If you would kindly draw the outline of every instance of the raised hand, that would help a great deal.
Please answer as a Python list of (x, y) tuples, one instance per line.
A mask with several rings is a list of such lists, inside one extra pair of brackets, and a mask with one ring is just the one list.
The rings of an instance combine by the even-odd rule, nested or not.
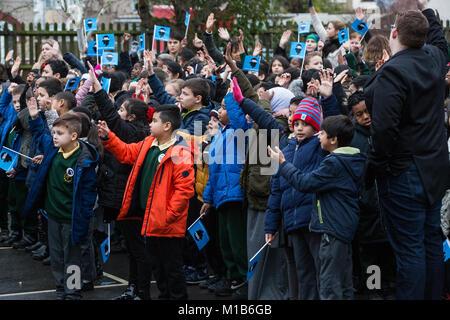
[(207, 19), (206, 24), (206, 31), (209, 33), (213, 32), (212, 31), (213, 26), (214, 28), (214, 24), (216, 20), (214, 17), (214, 13), (210, 13), (210, 14)]
[(11, 69), (11, 74), (14, 79), (17, 75), (20, 67), (21, 61), (21, 57), (19, 56), (17, 56)]
[(9, 50), (5, 58), (5, 64), (8, 65), (11, 59), (12, 60), (13, 58), (14, 50), (10, 50), (10, 52)]
[(146, 50), (145, 49), (143, 53), (144, 63), (144, 68), (148, 71), (149, 75), (153, 75), (154, 73), (153, 66), (153, 62), (154, 52), (152, 51)]
[(19, 85), (16, 83), (12, 82), (9, 86), (7, 91), (8, 91), (9, 94), (12, 94), (12, 91)]
[(100, 83), (97, 78), (93, 67), (89, 61), (87, 61), (87, 62), (89, 69), (89, 73), (90, 79), (93, 85), (94, 91), (95, 92), (97, 92), (101, 90), (102, 88)]
[(428, 8), (428, 0), (415, 0), (417, 1), (417, 5), (418, 9), (422, 11)]
[(262, 45), (260, 41), (258, 40), (256, 40), (255, 43), (255, 48), (253, 52), (253, 56), (258, 56), (262, 54)]
[(193, 40), (193, 46), (196, 48), (201, 48), (203, 46), (203, 42), (202, 40), (198, 38), (197, 33), (195, 33), (195, 36)]
[(274, 91), (272, 90), (259, 90), (258, 93), (259, 99), (264, 100), (266, 100), (271, 101), (274, 95)]
[(337, 75), (334, 79), (334, 83), (343, 82), (347, 77), (349, 70), (345, 70), (343, 71)]
[(365, 15), (363, 9), (361, 7), (357, 7), (355, 10), (355, 15), (357, 19), (363, 21), (365, 17)]
[(30, 117), (34, 120), (38, 118), (40, 109), (38, 109), (37, 102), (35, 97), (31, 97), (27, 102), (27, 105)]
[(332, 94), (333, 84), (333, 77), (331, 73), (327, 70), (324, 70), (320, 72), (320, 82), (319, 91), (320, 95), (324, 98), (328, 98)]
[(98, 131), (99, 136), (103, 139), (107, 139), (107, 138), (109, 134), (110, 130), (106, 122), (101, 120), (99, 120), (97, 125)]
[(279, 82), (278, 80), (278, 84), (282, 87), (286, 87), (287, 88), (291, 80), (291, 74), (289, 73), (283, 73), (281, 76)]
[(226, 52), (224, 56), (224, 59), (226, 63), (230, 68), (232, 72), (236, 71), (237, 69), (237, 67), (234, 61), (231, 56), (231, 44), (230, 41), (227, 45), (226, 50)]
[(236, 101), (236, 102), (241, 103), (244, 98), (236, 77), (233, 77), (232, 81), (230, 85), (231, 88), (233, 93), (233, 96)]
[(185, 48), (187, 46), (188, 42), (187, 43), (187, 38), (186, 37), (182, 39), (181, 44), (181, 48)]
[(228, 30), (225, 28), (221, 27), (218, 29), (218, 33), (219, 37), (226, 41), (230, 40), (230, 36)]
[(291, 30), (288, 30), (284, 31), (279, 43), (279, 45), (283, 50), (286, 46), (286, 45), (289, 41), (290, 37), (292, 33), (292, 31)]

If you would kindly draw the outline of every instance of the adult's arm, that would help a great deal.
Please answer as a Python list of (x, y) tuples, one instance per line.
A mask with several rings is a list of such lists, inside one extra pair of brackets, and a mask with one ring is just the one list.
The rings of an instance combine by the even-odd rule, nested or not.
[(422, 12), (427, 19), (429, 23), (429, 29), (426, 43), (429, 45), (433, 45), (439, 48), (443, 52), (446, 59), (448, 55), (448, 47), (446, 39), (441, 26), (437, 18), (433, 9), (428, 8), (422, 11)]
[(63, 56), (64, 61), (68, 63), (72, 68), (75, 68), (80, 70), (82, 74), (87, 73), (88, 73), (88, 69), (86, 69), (85, 65), (73, 54), (70, 52), (66, 52)]

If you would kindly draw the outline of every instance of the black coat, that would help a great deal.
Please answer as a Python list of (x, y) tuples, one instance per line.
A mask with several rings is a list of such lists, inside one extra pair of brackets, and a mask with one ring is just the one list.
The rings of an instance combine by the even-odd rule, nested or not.
[[(105, 150), (104, 159), (99, 169), (98, 201), (99, 205), (106, 207), (120, 209), (127, 181), (133, 165), (122, 164), (107, 150)], [(140, 141), (150, 134), (150, 130), (148, 126), (145, 128), (140, 128), (128, 121), (121, 119), (108, 95), (103, 89), (94, 94), (95, 101), (99, 109), (102, 120), (106, 121), (108, 126), (120, 139), (126, 143), (135, 143)]]
[(449, 165), (444, 116), (445, 81), (447, 54), (447, 44), (439, 23), (432, 9), (428, 9), (422, 12), (427, 17), (430, 26), (427, 41), (427, 45), (420, 49), (406, 49), (396, 53), (367, 81), (365, 88), (366, 103), (372, 118), (371, 134), (373, 142), (372, 148), (369, 154), (369, 163), (371, 175), (376, 176), (396, 176), (407, 170), (412, 163), (416, 164), (430, 205), (442, 198), (448, 178)]

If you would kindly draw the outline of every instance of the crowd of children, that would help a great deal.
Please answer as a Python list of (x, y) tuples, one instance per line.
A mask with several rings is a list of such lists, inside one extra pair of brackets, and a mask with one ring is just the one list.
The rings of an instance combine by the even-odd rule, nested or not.
[[(195, 35), (191, 47), (183, 36), (172, 30), (166, 51), (159, 54), (146, 50), (141, 53), (129, 50), (130, 34), (124, 34), (118, 65), (98, 65), (90, 56), (79, 59), (69, 52), (63, 54), (56, 40), (44, 41), (39, 59), (24, 80), (19, 73), (21, 61), (11, 50), (5, 58), (8, 79), (1, 84), (0, 111), (0, 145), (21, 155), (11, 171), (0, 170), (0, 245), (31, 253), (32, 258), (50, 266), (56, 283), (56, 299), (81, 299), (83, 291), (93, 290), (95, 281), (102, 275), (103, 264), (100, 244), (109, 235), (107, 229), (128, 254), (128, 288), (115, 300), (188, 299), (187, 285), (196, 285), (218, 296), (241, 300), (381, 299), (438, 299), (450, 297), (449, 275), (445, 269), (442, 243), (448, 236), (449, 217), (448, 164), (450, 121), (446, 109), (450, 87), (447, 43), (434, 11), (426, 7), (426, 0), (417, 0), (418, 10), (399, 14), (389, 36), (353, 33), (341, 44), (338, 33), (349, 26), (340, 21), (331, 21), (325, 29), (310, 0), (311, 23), (316, 33), (307, 34), (305, 59), (291, 58), (285, 50), (293, 32), (285, 31), (271, 61), (260, 60), (259, 71), (243, 71), (245, 55), (260, 56), (261, 47), (249, 54), (243, 44), (243, 33), (233, 40), (225, 28), (218, 28), (222, 52), (214, 41), (215, 17), (209, 14), (202, 39)], [(211, 239), (200, 251), (187, 229), (200, 217)], [(81, 268), (82, 288), (67, 287), (68, 267), (75, 264)], [(381, 285), (373, 288), (367, 285), (370, 265), (381, 269)], [(247, 280), (249, 262), (258, 251), (261, 257), (251, 278)], [(77, 89), (65, 90), (66, 85), (73, 77), (82, 77)], [(160, 295), (151, 298), (150, 282), (155, 279)], [(364, 12), (358, 7), (355, 18), (365, 20)], [(420, 67), (426, 59), (431, 65)]]

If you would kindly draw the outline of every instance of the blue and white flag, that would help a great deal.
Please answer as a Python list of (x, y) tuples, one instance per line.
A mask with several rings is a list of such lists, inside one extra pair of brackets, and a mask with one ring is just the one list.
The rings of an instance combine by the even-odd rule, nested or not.
[(198, 220), (192, 224), (189, 228), (188, 230), (191, 235), (193, 238), (199, 250), (200, 250), (208, 243), (210, 239), (208, 234), (205, 228), (200, 219), (196, 219)]
[(309, 22), (302, 22), (298, 24), (298, 34), (310, 33), (311, 23)]
[(167, 42), (169, 40), (170, 34), (170, 27), (159, 26), (155, 25), (154, 36), (154, 40), (158, 40)]
[(244, 71), (250, 71), (259, 72), (260, 63), (261, 57), (257, 56), (246, 56), (244, 61), (243, 68)]
[(102, 65), (118, 65), (118, 53), (116, 52), (108, 52), (104, 51), (103, 53), (101, 63), (102, 61)]
[(71, 77), (73, 78), (69, 78), (69, 80), (68, 80), (65, 88), (64, 91), (75, 90), (77, 89), (81, 80), (81, 77)]
[(110, 86), (111, 82), (111, 78), (108, 78), (102, 77), (101, 81), (101, 85), (104, 90), (108, 93), (109, 93)]
[(360, 34), (364, 36), (367, 32), (369, 28), (368, 24), (366, 22), (356, 19), (350, 26), (353, 30)]
[(446, 262), (450, 257), (450, 242), (447, 238), (443, 243), (444, 258), (444, 262)]
[(306, 52), (306, 43), (300, 42), (291, 42), (290, 55), (291, 59), (292, 58), (304, 59)]
[(97, 49), (111, 50), (115, 50), (115, 43), (114, 34), (97, 34), (97, 41), (98, 39)]
[(186, 11), (185, 20), (185, 22), (184, 23), (187, 28), (190, 22), (190, 15), (188, 11)]
[(103, 264), (107, 261), (110, 255), (110, 224), (108, 224), (108, 231), (107, 238), (101, 243), (100, 248), (102, 256), (103, 262)]
[(340, 31), (339, 32), (338, 34), (339, 38), (339, 43), (341, 44), (349, 40), (349, 30), (348, 28)]
[(4, 170), (6, 172), (10, 172), (16, 165), (18, 160), (19, 154), (12, 151), (9, 148), (3, 147), (0, 152), (0, 169)]
[(97, 49), (96, 41), (89, 41), (88, 44), (87, 56), (93, 56), (97, 57), (98, 56), (102, 56), (103, 52), (103, 49)]
[(85, 31), (86, 33), (90, 31), (97, 31), (97, 19), (95, 18), (84, 19)]
[(138, 51), (141, 52), (145, 50), (145, 34), (141, 34), (140, 36), (139, 34), (139, 47)]

